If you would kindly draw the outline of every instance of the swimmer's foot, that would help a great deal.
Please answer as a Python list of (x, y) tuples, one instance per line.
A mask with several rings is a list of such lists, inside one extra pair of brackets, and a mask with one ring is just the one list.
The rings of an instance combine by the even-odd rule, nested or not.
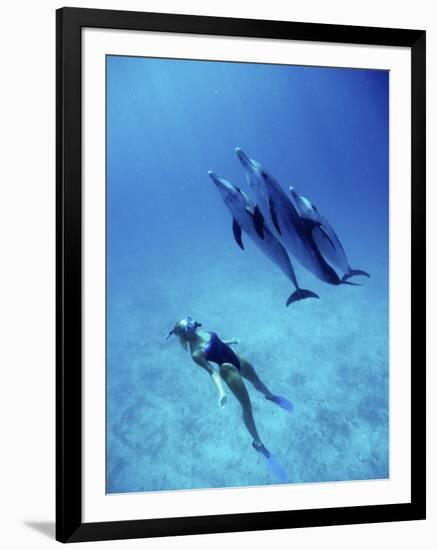
[(291, 402), (285, 398), (280, 396), (273, 395), (271, 396), (266, 396), (266, 400), (267, 399), (277, 404), (282, 408), (289, 411), (292, 411), (294, 407), (292, 402)]
[(266, 458), (270, 458), (271, 454), (267, 449), (262, 443), (257, 444), (254, 440), (252, 443), (253, 448), (258, 452), (259, 452), (265, 456)]

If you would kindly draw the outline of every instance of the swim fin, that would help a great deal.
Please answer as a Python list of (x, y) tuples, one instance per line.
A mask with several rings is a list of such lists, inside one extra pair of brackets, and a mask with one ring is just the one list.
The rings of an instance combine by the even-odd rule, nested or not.
[(294, 407), (292, 402), (291, 402), (285, 398), (280, 396), (276, 396), (270, 397), (271, 396), (266, 396), (266, 400), (267, 399), (274, 402), (284, 409), (289, 411), (293, 411)]
[(288, 483), (289, 481), (287, 472), (274, 455), (271, 455), (267, 460), (267, 464), (269, 469), (277, 480), (282, 483)]
[(288, 483), (288, 475), (284, 467), (280, 463), (275, 456), (268, 451), (264, 445), (257, 446), (253, 441), (252, 445), (256, 451), (261, 453), (266, 459), (267, 466), (276, 479), (282, 483)]
[(291, 303), (308, 298), (319, 298), (319, 296), (315, 293), (311, 291), (305, 289), (301, 289), (299, 288), (290, 295), (286, 303), (287, 308)]

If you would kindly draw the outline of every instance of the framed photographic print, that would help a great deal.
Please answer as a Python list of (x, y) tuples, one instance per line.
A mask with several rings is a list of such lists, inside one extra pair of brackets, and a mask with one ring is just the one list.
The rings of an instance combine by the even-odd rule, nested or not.
[(420, 519), (425, 518), (425, 31), (146, 13), (63, 8), (57, 11), (57, 540), (68, 542)]

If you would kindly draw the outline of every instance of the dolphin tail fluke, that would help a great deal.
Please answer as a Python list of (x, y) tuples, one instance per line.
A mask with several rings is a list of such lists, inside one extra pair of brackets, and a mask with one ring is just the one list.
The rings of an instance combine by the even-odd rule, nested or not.
[(344, 275), (342, 279), (342, 282), (346, 281), (350, 278), (354, 276), (364, 276), (370, 278), (370, 274), (365, 271), (361, 270), (354, 269), (350, 269), (349, 272)]
[(297, 301), (299, 301), (308, 298), (315, 298), (319, 299), (319, 296), (315, 293), (311, 291), (305, 289), (301, 289), (299, 288), (290, 295), (286, 303), (287, 308), (290, 304), (291, 304)]

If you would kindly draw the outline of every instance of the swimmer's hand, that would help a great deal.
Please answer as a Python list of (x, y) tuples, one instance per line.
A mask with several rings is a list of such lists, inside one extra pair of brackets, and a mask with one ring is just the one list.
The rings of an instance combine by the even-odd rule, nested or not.
[(220, 408), (224, 408), (227, 402), (227, 396), (224, 394), (219, 397), (219, 404)]

